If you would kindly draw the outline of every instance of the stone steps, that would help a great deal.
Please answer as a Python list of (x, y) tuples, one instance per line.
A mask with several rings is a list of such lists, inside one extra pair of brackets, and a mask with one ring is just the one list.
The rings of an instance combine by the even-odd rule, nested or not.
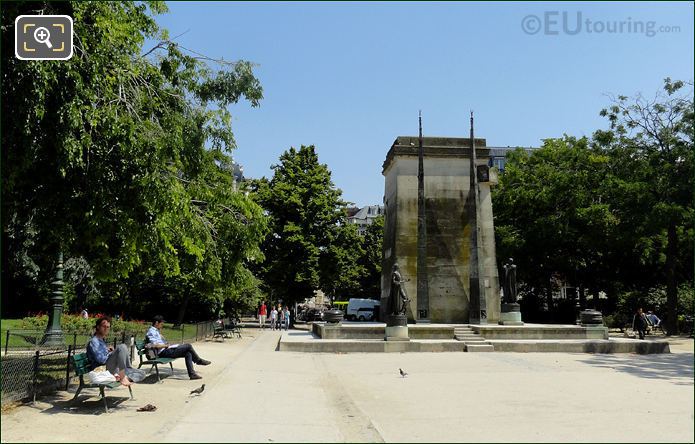
[(492, 352), (494, 351), (494, 347), (493, 345), (489, 343), (483, 344), (470, 344), (466, 343), (466, 351), (469, 352)]
[(486, 342), (485, 338), (482, 337), (478, 335), (479, 336), (469, 335), (456, 335), (454, 339), (465, 342)]
[(465, 347), (465, 351), (470, 352), (487, 352), (494, 351), (494, 346), (478, 333), (474, 332), (470, 327), (464, 326), (462, 327), (454, 327), (454, 339), (463, 342)]

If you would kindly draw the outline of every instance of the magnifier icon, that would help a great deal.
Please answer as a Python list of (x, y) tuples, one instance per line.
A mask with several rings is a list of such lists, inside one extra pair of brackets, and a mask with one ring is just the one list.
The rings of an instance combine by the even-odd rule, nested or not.
[(47, 28), (43, 27), (39, 27), (34, 31), (33, 36), (34, 34), (34, 39), (39, 43), (41, 43), (46, 44), (48, 48), (52, 48), (53, 45), (51, 44), (50, 39), (50, 33)]

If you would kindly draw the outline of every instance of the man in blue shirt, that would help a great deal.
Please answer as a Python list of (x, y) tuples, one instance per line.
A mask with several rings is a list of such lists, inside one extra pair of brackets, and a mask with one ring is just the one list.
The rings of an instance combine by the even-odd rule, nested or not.
[(653, 327), (659, 327), (661, 322), (661, 321), (652, 311), (648, 311), (647, 316), (647, 318), (650, 323)]
[(209, 365), (211, 362), (201, 358), (197, 354), (191, 344), (179, 344), (171, 345), (166, 342), (160, 331), (164, 324), (164, 320), (162, 316), (158, 315), (153, 318), (152, 326), (148, 330), (146, 334), (149, 348), (153, 349), (158, 357), (173, 358), (184, 357), (188, 373), (190, 379), (202, 379), (202, 376), (196, 373), (193, 366), (194, 363), (200, 365)]
[(109, 372), (115, 375), (122, 385), (127, 386), (133, 384), (127, 377), (125, 373), (126, 368), (131, 367), (130, 359), (128, 349), (125, 344), (119, 344), (115, 349), (107, 345), (105, 339), (110, 330), (110, 319), (101, 317), (97, 320), (95, 325), (96, 331), (94, 335), (87, 344), (87, 355), (93, 369), (104, 364)]

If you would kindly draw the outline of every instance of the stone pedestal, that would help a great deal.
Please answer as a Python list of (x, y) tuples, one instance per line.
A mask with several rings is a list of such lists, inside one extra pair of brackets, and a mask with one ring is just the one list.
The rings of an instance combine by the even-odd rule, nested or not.
[(520, 305), (516, 303), (503, 303), (501, 306), (500, 319), (498, 323), (501, 325), (524, 325), (522, 321), (520, 310)]
[(390, 315), (387, 319), (387, 325), (385, 329), (385, 341), (410, 341), (408, 332), (407, 319), (406, 315)]
[(602, 313), (596, 310), (591, 309), (587, 309), (580, 312), (580, 321), (582, 326), (603, 326), (603, 320)]
[(344, 316), (344, 314), (342, 310), (336, 309), (332, 309), (324, 312), (323, 317), (324, 321), (328, 322), (329, 323), (338, 323), (342, 321)]

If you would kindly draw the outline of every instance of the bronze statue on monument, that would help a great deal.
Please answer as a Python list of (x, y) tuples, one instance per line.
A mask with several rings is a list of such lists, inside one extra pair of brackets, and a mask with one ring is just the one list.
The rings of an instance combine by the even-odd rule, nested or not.
[(508, 304), (516, 303), (517, 301), (516, 266), (513, 262), (513, 258), (509, 258), (507, 263), (503, 267), (504, 272), (503, 283), (504, 302)]
[(517, 267), (514, 263), (513, 259), (509, 258), (506, 264), (503, 265), (503, 280), (502, 284), (503, 288), (503, 300), (501, 306), (501, 311), (499, 324), (504, 325), (523, 325), (521, 318), (520, 306), (517, 302), (517, 290), (516, 273)]
[(407, 295), (403, 283), (409, 281), (409, 279), (404, 279), (400, 273), (398, 264), (397, 263), (393, 265), (390, 295), (389, 294), (390, 313), (392, 315), (406, 315), (407, 309), (407, 304), (410, 300)]
[(398, 326), (407, 326), (407, 304), (411, 301), (408, 297), (404, 285), (410, 279), (404, 279), (400, 271), (397, 263), (393, 265), (391, 276), (391, 280), (388, 304), (387, 326), (393, 327)]

